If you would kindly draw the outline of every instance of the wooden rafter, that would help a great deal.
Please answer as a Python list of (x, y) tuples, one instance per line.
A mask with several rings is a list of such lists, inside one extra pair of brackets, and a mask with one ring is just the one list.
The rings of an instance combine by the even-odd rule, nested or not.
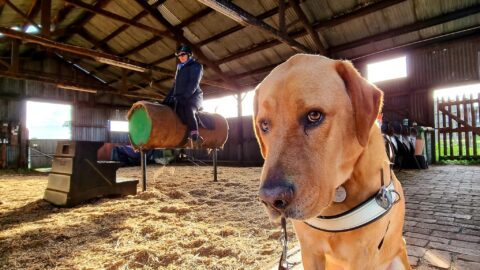
[[(443, 42), (465, 37), (472, 36), (476, 36), (480, 35), (480, 25), (475, 27), (468, 28), (461, 30), (455, 31), (451, 33), (447, 34), (442, 34), (425, 40), (413, 42), (408, 44), (401, 45), (397, 47), (383, 51), (379, 51), (374, 53), (375, 54), (377, 53), (392, 52), (400, 50), (405, 50), (419, 47), (424, 46), (430, 44), (438, 44), (439, 42)], [(270, 71), (279, 64), (270, 65), (258, 68), (257, 69), (234, 75), (231, 76), (236, 79), (241, 79), (249, 76), (254, 75), (265, 73)], [(256, 85), (264, 79), (262, 78), (252, 83), (242, 84), (243, 87), (247, 87)], [(366, 55), (360, 55), (356, 56), (353, 60), (369, 56), (372, 54), (368, 54)]]
[[(234, 33), (244, 28), (246, 26), (241, 25), (237, 25), (217, 34), (200, 42), (195, 44), (196, 46), (200, 47), (205, 45), (211, 42), (215, 41), (233, 33)], [(276, 7), (261, 14), (256, 17), (258, 20), (262, 20), (278, 14), (279, 10), (279, 7)], [(289, 4), (287, 1), (285, 4), (285, 8), (289, 8)]]
[[(162, 39), (161, 37), (155, 36), (140, 44), (120, 54), (119, 56), (125, 57), (135, 53), (148, 47), (154, 44)], [(193, 15), (182, 22), (174, 27), (179, 30), (184, 27), (197, 20), (213, 12), (213, 9), (207, 8)], [(115, 36), (112, 34), (118, 35), (117, 30), (124, 31), (123, 26), (110, 34), (107, 37), (100, 41), (100, 44), (109, 40)], [(162, 58), (149, 64), (155, 65), (175, 57), (173, 53), (166, 58)], [(99, 67), (98, 66), (97, 70), (102, 70), (109, 66), (107, 65), (103, 65)], [(156, 8), (158, 3), (163, 1), (158, 1), (151, 6)], [(148, 12), (144, 10), (136, 16), (134, 18), (141, 14), (148, 13)], [(128, 26), (129, 25), (123, 25)]]
[(126, 58), (119, 57), (114, 55), (108, 54), (85, 48), (61, 43), (45, 38), (40, 37), (32, 35), (9, 29), (10, 28), (0, 27), (0, 32), (9, 37), (22, 40), (26, 42), (34, 43), (61, 51), (69, 52), (78, 55), (87, 57), (95, 60), (101, 62), (107, 62), (115, 65), (126, 68), (140, 70), (150, 70), (166, 74), (171, 74), (171, 71), (163, 68), (146, 64)]
[[(148, 86), (152, 87), (153, 86), (158, 89), (162, 87), (154, 85), (162, 81), (165, 79), (158, 80), (154, 80), (148, 75), (144, 73), (138, 73), (144, 79), (148, 81), (147, 83), (134, 84), (133, 88), (129, 88), (129, 91), (135, 91), (143, 89)], [(223, 83), (218, 82), (206, 79), (202, 79), (202, 84), (216, 87), (224, 89), (233, 91), (236, 89)], [(92, 43), (98, 42), (94, 36), (89, 33), (84, 29), (80, 31), (79, 30), (79, 34), (88, 41)], [(111, 85), (116, 82), (121, 81), (135, 73), (132, 71), (124, 73), (123, 77), (119, 77), (116, 75), (112, 75), (115, 79), (105, 84)], [(107, 53), (112, 55), (123, 56), (111, 48), (106, 44), (102, 45), (102, 50)], [(170, 71), (170, 73), (163, 73), (167, 79), (171, 79), (174, 75), (174, 71)], [(93, 75), (99, 71), (99, 66), (90, 71), (90, 74)]]
[(397, 53), (403, 51), (410, 50), (432, 44), (437, 44), (443, 42), (459, 39), (472, 36), (480, 36), (480, 26), (475, 26), (473, 27), (467, 28), (435, 36), (425, 39), (408, 43), (393, 47), (383, 50), (377, 51), (370, 53), (358, 55), (348, 58), (353, 61), (379, 54), (388, 52), (391, 53)]
[[(40, 1), (42, 0), (33, 0), (31, 6), (29, 10), (26, 14), (30, 20), (34, 21), (33, 20), (40, 10)], [(25, 22), (22, 27), (23, 31), (27, 31), (26, 30), (29, 24), (27, 23), (29, 22)]]
[(151, 6), (146, 2), (142, 0), (136, 0), (136, 2), (149, 12), (151, 16), (152, 16), (172, 33), (175, 37), (177, 42), (182, 43), (189, 45), (194, 53), (199, 59), (216, 73), (226, 84), (230, 86), (237, 91), (241, 91), (239, 85), (233, 80), (227, 76), (222, 72), (220, 68), (207, 58), (200, 49), (193, 45), (183, 34), (183, 32), (176, 28), (166, 20), (160, 12), (155, 8)]
[(10, 64), (1, 59), (0, 60), (0, 65), (1, 65), (7, 68), (8, 69), (10, 69)]
[(279, 41), (288, 45), (294, 49), (301, 52), (313, 53), (310, 49), (287, 35), (278, 31), (269, 25), (258, 19), (244, 10), (237, 6), (231, 2), (226, 0), (196, 0), (203, 4), (219, 12), (243, 25), (249, 25), (254, 27), (259, 30), (268, 34), (279, 40)]
[(5, 5), (5, 2), (3, 0), (1, 1), (0, 2), (0, 17), (2, 15), (3, 9)]
[(152, 27), (124, 17), (109, 11), (90, 5), (78, 0), (65, 0), (65, 2), (69, 3), (78, 7), (88, 10), (88, 11), (108, 18), (122, 23), (130, 25), (142, 30), (150, 32), (156, 35), (173, 39), (175, 39), (169, 31), (162, 31)]
[(74, 7), (71, 5), (64, 3), (64, 6), (57, 12), (56, 16), (52, 19), (52, 23), (55, 27), (65, 20), (65, 19), (68, 15), (73, 9)]
[[(124, 24), (118, 28), (114, 31), (98, 42), (98, 44), (94, 44), (94, 47), (91, 49), (94, 49), (106, 43), (110, 40), (114, 38), (129, 28), (131, 26), (128, 24)], [(149, 14), (148, 13), (147, 11), (143, 10), (132, 18), (133, 21), (137, 21)], [(157, 7), (164, 3), (166, 1), (159, 1), (161, 0), (157, 1), (152, 6)], [(156, 36), (154, 38), (159, 40), (162, 38), (160, 37)]]
[(30, 23), (30, 24), (34, 26), (39, 30), (41, 30), (41, 29), (38, 24), (37, 24), (26, 14), (16, 6), (9, 0), (4, 0), (6, 4), (18, 14), (24, 19)]
[(329, 49), (329, 52), (334, 53), (345, 50), (360, 46), (385, 39), (416, 31), (426, 28), (444, 23), (465, 17), (480, 12), (480, 4), (478, 4), (473, 6), (462, 9), (445, 15), (445, 14), (428, 19), (418, 22), (413, 23), (409, 25), (400, 27), (395, 29), (384, 32), (371, 36), (366, 37), (355, 41), (340, 45)]
[(285, 12), (286, 8), (285, 1), (283, 0), (278, 0), (279, 6), (278, 13), (279, 21), (279, 25), (278, 30), (282, 33), (287, 33), (287, 30), (285, 26)]
[[(84, 28), (82, 28), (79, 32), (79, 33), (83, 38), (92, 43), (99, 43), (99, 41), (91, 34)], [(132, 73), (128, 73), (128, 75), (126, 69), (122, 69), (122, 76), (118, 77), (115, 75), (116, 80), (118, 81), (122, 81), (122, 84), (127, 84), (128, 78)], [(109, 54), (121, 56), (117, 51), (110, 47), (106, 44), (102, 44), (101, 49), (105, 52)], [(141, 76), (146, 80), (151, 81), (151, 76), (148, 75), (144, 73), (140, 73), (140, 77)], [(93, 75), (94, 73), (98, 71), (98, 68), (95, 68), (89, 73)], [(145, 88), (142, 86), (138, 86), (138, 88)], [(170, 73), (173, 74), (173, 71)]]
[[(95, 13), (88, 12), (84, 12), (78, 19), (67, 27), (62, 29), (58, 29), (53, 32), (51, 36), (59, 36), (58, 42), (59, 41), (65, 41), (67, 40), (86, 24), (95, 16)], [(99, 0), (92, 6), (96, 8), (101, 8), (107, 5), (111, 0)], [(64, 7), (68, 11), (67, 14), (70, 12), (67, 8), (68, 7)]]
[(41, 0), (41, 27), (42, 25), (41, 33), (43, 36), (48, 37), (50, 36), (51, 16), (51, 0)]
[[(317, 31), (323, 28), (331, 27), (345, 22), (377, 11), (384, 8), (395, 5), (406, 0), (385, 0), (365, 6), (359, 7), (350, 12), (331, 19), (316, 22), (312, 24), (312, 28)], [(218, 64), (222, 64), (252, 54), (252, 53), (267, 49), (282, 43), (278, 40), (273, 40), (268, 40), (255, 45), (255, 46), (246, 49), (242, 49), (237, 51), (226, 57), (216, 62)], [(296, 38), (301, 37), (309, 33), (304, 29), (289, 33), (292, 38)]]
[(11, 58), (10, 71), (15, 72), (19, 72), (20, 70), (19, 52), (20, 48), (20, 42), (17, 40), (12, 40), (11, 43), (12, 48), (11, 51)]
[(325, 56), (326, 50), (321, 41), (320, 40), (318, 32), (314, 30), (306, 15), (304, 13), (300, 6), (293, 0), (289, 0), (290, 5), (291, 5), (295, 12), (297, 16), (300, 20), (303, 26), (310, 36), (314, 42), (318, 51), (316, 52)]
[[(213, 41), (238, 31), (245, 27), (241, 25), (237, 25), (218, 34), (205, 40), (198, 43), (194, 44), (194, 46), (199, 47), (203, 46)], [(182, 28), (186, 26), (197, 19), (207, 15), (214, 11), (213, 9), (207, 8), (198, 13), (191, 16), (178, 25), (174, 27), (178, 29)], [(156, 36), (133, 48), (128, 51), (121, 54), (120, 56), (125, 57), (129, 55), (137, 52), (153, 44), (162, 38)], [(277, 14), (280, 8), (276, 7), (261, 14), (257, 16), (257, 19), (262, 20), (268, 18)], [(169, 55), (156, 60), (150, 63), (152, 65), (156, 65), (162, 63), (175, 57), (173, 53)], [(97, 68), (98, 71), (105, 69), (109, 65), (103, 65)], [(288, 8), (290, 4), (289, 2), (285, 2), (285, 7)]]
[(27, 73), (23, 72), (19, 73), (20, 72), (2, 71), (0, 69), (0, 77), (6, 77), (24, 80), (29, 80), (41, 82), (46, 83), (50, 83), (64, 89), (80, 91), (94, 93), (99, 94), (106, 93), (114, 95), (118, 95), (122, 96), (140, 98), (146, 98), (146, 97), (158, 100), (164, 99), (162, 95), (149, 95), (143, 94), (127, 93), (121, 92), (114, 88), (100, 84), (87, 84), (83, 82), (78, 81), (74, 81), (61, 78), (54, 74)]

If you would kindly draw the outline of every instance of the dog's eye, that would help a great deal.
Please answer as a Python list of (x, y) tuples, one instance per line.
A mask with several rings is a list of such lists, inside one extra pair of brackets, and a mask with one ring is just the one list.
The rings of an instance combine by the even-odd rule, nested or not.
[(267, 133), (269, 130), (269, 125), (268, 121), (264, 120), (260, 122), (260, 127), (262, 131), (262, 132)]
[(307, 130), (315, 127), (322, 123), (324, 119), (324, 114), (319, 111), (310, 111), (305, 115), (301, 121), (303, 124), (305, 134), (308, 135), (307, 132)]
[(307, 116), (308, 121), (313, 124), (314, 123), (319, 122), (323, 117), (322, 113), (321, 113), (317, 111), (312, 111), (308, 113)]

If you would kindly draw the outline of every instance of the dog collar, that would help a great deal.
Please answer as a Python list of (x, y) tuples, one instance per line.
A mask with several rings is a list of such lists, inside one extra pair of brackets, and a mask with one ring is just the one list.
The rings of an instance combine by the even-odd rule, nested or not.
[(316, 229), (329, 232), (341, 232), (353, 230), (362, 227), (371, 223), (382, 217), (384, 215), (391, 209), (394, 204), (400, 200), (400, 195), (395, 191), (392, 179), (387, 187), (383, 185), (375, 195), (353, 208), (343, 213), (332, 216), (320, 216), (303, 221), (308, 225)]

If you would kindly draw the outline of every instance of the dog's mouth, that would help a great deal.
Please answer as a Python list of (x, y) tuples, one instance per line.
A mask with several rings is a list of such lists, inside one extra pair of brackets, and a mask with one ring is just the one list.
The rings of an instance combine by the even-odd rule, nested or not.
[(264, 204), (266, 210), (268, 215), (271, 222), (276, 223), (274, 224), (280, 223), (281, 217), (284, 217), (288, 219), (300, 220), (304, 220), (307, 219), (306, 216), (294, 207), (288, 207), (287, 209), (280, 211), (276, 209)]

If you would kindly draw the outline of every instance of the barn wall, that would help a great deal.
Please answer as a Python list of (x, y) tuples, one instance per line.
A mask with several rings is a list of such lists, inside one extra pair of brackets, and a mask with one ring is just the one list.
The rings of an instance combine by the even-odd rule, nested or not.
[(424, 125), (433, 126), (433, 90), (441, 88), (473, 83), (478, 83), (480, 79), (479, 70), (480, 46), (480, 37), (471, 37), (461, 40), (439, 43), (423, 47), (410, 50), (407, 52), (397, 52), (393, 54), (384, 54), (354, 62), (358, 69), (366, 76), (366, 64), (369, 62), (375, 62), (382, 59), (387, 59), (402, 55), (407, 55), (407, 78), (398, 79), (375, 83), (385, 92), (384, 109), (384, 119), (393, 120), (400, 120), (407, 118), (414, 120)]
[[(72, 140), (109, 141), (117, 143), (128, 143), (128, 135), (124, 132), (109, 132), (109, 120), (126, 120), (126, 113), (132, 102), (117, 96), (105, 95), (96, 95), (89, 93), (61, 89), (52, 84), (33, 81), (29, 81), (0, 77), (0, 123), (7, 122), (20, 123), (22, 129), (26, 132), (26, 101), (31, 100), (45, 102), (56, 102), (72, 105), (73, 112), (72, 119)], [(75, 69), (59, 60), (52, 58), (43, 58), (42, 54), (28, 61), (23, 61), (22, 70), (29, 73), (47, 74), (54, 74), (65, 79), (94, 83), (93, 79), (79, 70)], [(8, 167), (17, 167), (20, 153), (28, 151), (26, 142), (21, 145), (12, 145), (7, 147)], [(41, 155), (33, 150), (36, 154), (32, 167), (44, 167), (49, 166), (50, 162), (49, 158)], [(49, 146), (53, 144), (51, 140), (39, 140), (34, 142), (41, 149), (48, 149), (43, 153), (51, 154)]]
[[(393, 80), (376, 83), (385, 92), (384, 109), (384, 118), (388, 120), (400, 120), (407, 118), (414, 120), (423, 125), (433, 126), (433, 108), (432, 91), (438, 88), (478, 82), (480, 78), (479, 72), (480, 42), (480, 37), (470, 37), (462, 40), (439, 43), (409, 50), (406, 54), (407, 58), (408, 77), (404, 79)], [(128, 138), (126, 133), (107, 133), (108, 120), (122, 120), (126, 107), (132, 105), (124, 100), (110, 96), (96, 96), (91, 94), (59, 89), (49, 84), (5, 78), (0, 78), (0, 121), (19, 121), (24, 124), (24, 101), (28, 99), (51, 100), (75, 104), (72, 124), (73, 130), (73, 139), (98, 141), (127, 142)], [(254, 136), (250, 117), (245, 117), (241, 120), (243, 124), (243, 148), (244, 162), (261, 164), (263, 162)], [(32, 71), (58, 73), (69, 78), (90, 80), (81, 73), (50, 59), (46, 61), (38, 60), (31, 63), (28, 69)], [(240, 155), (238, 130), (238, 119), (232, 118), (228, 120), (230, 126), (229, 139), (223, 151), (219, 153), (219, 160), (228, 161), (238, 161)], [(359, 70), (364, 71), (367, 62), (372, 62), (384, 58), (389, 58), (394, 54), (384, 54), (354, 62)], [(119, 108), (107, 108), (113, 104)]]

